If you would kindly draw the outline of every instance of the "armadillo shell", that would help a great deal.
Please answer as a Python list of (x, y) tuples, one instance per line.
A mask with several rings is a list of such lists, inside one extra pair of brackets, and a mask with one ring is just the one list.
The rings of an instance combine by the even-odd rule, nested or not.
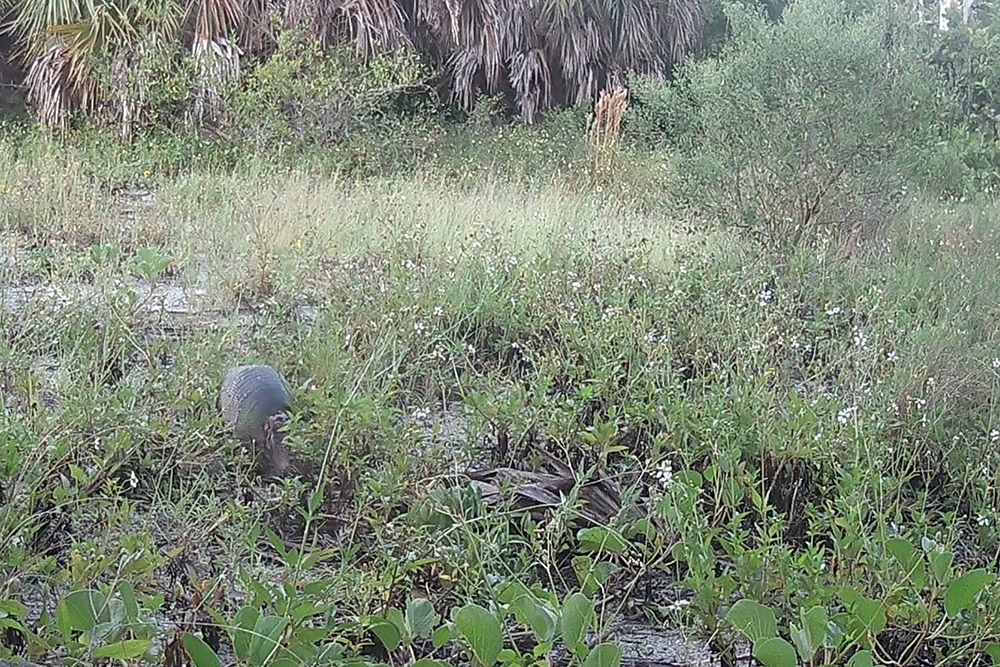
[(263, 427), (269, 416), (289, 410), (291, 399), (287, 385), (279, 373), (273, 367), (262, 365), (245, 365), (231, 368), (226, 374), (222, 382), (220, 400), (220, 408), (224, 422), (240, 440), (255, 440), (262, 443), (265, 438)]

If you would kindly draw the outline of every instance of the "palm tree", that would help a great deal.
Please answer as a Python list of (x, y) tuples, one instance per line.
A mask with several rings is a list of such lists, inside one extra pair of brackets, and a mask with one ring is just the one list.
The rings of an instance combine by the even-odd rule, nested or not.
[[(274, 47), (277, 29), (302, 28), (326, 45), (351, 42), (359, 58), (369, 58), (383, 49), (416, 48), (435, 55), (451, 80), (453, 96), (466, 110), (472, 107), (479, 92), (510, 91), (514, 96), (522, 117), (529, 123), (552, 105), (587, 101), (608, 85), (620, 85), (628, 70), (663, 76), (699, 43), (705, 0), (405, 0), (285, 0), (0, 0), (0, 9), (13, 7), (14, 20), (6, 27), (16, 37), (22, 57), (29, 63), (28, 92), (46, 126), (63, 125), (68, 110), (93, 109), (103, 99), (118, 99), (114, 112), (126, 137), (143, 106), (140, 60), (149, 49), (181, 44), (194, 56), (197, 74), (189, 116), (198, 122), (218, 113), (220, 86), (239, 74), (244, 54), (265, 54)], [(110, 66), (112, 94), (100, 95), (97, 73), (100, 65)]]
[(127, 126), (131, 125), (137, 101), (128, 98), (126, 80), (133, 71), (132, 62), (141, 56), (143, 50), (174, 38), (180, 26), (180, 14), (175, 0), (30, 0), (4, 0), (2, 8), (13, 9), (13, 18), (4, 28), (15, 36), (17, 48), (14, 53), (28, 64), (27, 84), (29, 101), (36, 105), (43, 124), (52, 127), (65, 125), (67, 111), (81, 108), (93, 110), (100, 99), (97, 70), (102, 65), (107, 65), (123, 92), (118, 111)]
[(455, 98), (466, 108), (471, 108), (480, 87), (494, 94), (506, 83), (514, 92), (523, 118), (531, 123), (539, 112), (557, 103), (575, 103), (593, 99), (601, 88), (610, 83), (621, 84), (625, 71), (632, 70), (661, 76), (694, 49), (700, 37), (704, 12), (702, 0), (417, 0), (417, 14), (448, 55), (447, 66), (451, 73)]

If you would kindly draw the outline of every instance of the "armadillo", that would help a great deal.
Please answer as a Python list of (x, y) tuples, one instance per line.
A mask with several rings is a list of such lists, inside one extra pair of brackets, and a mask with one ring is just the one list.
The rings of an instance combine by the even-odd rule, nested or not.
[(243, 365), (231, 368), (223, 378), (220, 394), (219, 407), (225, 424), (244, 445), (258, 446), (262, 448), (264, 456), (272, 471), (281, 475), (289, 466), (289, 452), (283, 443), (284, 435), (280, 429), (288, 422), (291, 403), (291, 396), (285, 380), (274, 368), (264, 365)]

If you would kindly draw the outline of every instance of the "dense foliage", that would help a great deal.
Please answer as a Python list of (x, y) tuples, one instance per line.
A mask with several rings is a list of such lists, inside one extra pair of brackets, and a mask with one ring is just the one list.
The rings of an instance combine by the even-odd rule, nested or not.
[[(995, 2), (825, 0), (407, 1), (387, 0), (6, 0), (33, 119), (0, 120), (0, 663), (16, 653), (46, 664), (144, 664), (254, 667), (475, 665), (617, 667), (658, 646), (706, 651), (723, 664), (886, 666), (1000, 664), (1000, 448), (1000, 314), (992, 286), (1000, 269), (1000, 19)], [(286, 440), (305, 466), (294, 478), (264, 480), (220, 425), (215, 395), (224, 369), (243, 360), (274, 364), (287, 376), (296, 401)]]

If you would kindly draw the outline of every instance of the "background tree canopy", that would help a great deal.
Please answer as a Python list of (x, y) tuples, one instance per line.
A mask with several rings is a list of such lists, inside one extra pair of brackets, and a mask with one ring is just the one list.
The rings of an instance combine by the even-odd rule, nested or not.
[[(127, 95), (129, 71), (138, 60), (166, 47), (180, 47), (199, 63), (202, 81), (224, 80), (244, 64), (264, 61), (278, 49), (281, 32), (296, 29), (324, 48), (346, 44), (364, 61), (404, 47), (420, 54), (445, 81), (456, 101), (470, 110), (479, 92), (509, 94), (523, 118), (530, 123), (552, 105), (589, 101), (607, 84), (622, 81), (629, 70), (663, 77), (699, 44), (709, 8), (704, 0), (368, 0), (349, 2), (328, 2), (316, 0), (7, 0), (10, 33), (29, 72), (28, 84), (47, 124), (59, 122), (63, 109), (93, 108), (100, 98)], [(97, 71), (102, 67), (111, 71), (107, 89), (99, 89)]]

